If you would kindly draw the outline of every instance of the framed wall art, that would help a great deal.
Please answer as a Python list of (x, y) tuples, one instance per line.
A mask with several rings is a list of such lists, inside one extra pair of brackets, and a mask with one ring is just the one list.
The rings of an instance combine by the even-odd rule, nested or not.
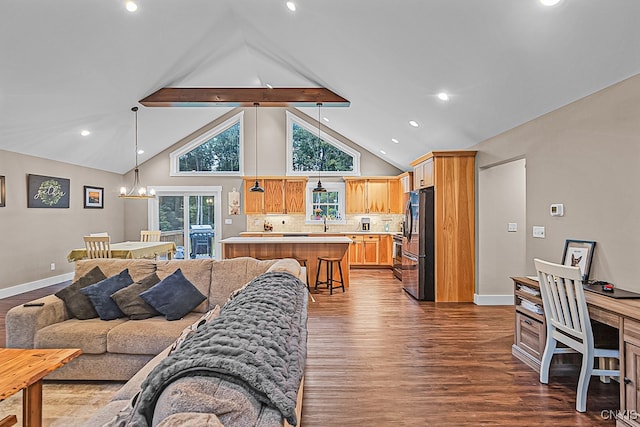
[(5, 207), (5, 196), (6, 198), (5, 191), (5, 176), (0, 176), (0, 207)]
[(104, 207), (104, 188), (92, 186), (84, 186), (84, 208), (100, 208), (100, 209)]
[(583, 279), (583, 281), (587, 281), (589, 278), (591, 264), (596, 243), (595, 241), (573, 240), (568, 239), (565, 243), (563, 254), (562, 263), (563, 265), (580, 267)]
[(68, 179), (37, 175), (32, 174), (28, 174), (28, 183), (27, 187), (28, 195), (28, 208), (69, 208), (69, 202), (70, 180)]

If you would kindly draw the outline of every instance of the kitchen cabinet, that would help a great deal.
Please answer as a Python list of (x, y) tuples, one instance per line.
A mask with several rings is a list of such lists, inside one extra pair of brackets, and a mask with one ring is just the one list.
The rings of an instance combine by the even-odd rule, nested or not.
[(416, 161), (411, 163), (411, 166), (413, 166), (413, 189), (419, 189), (429, 187), (434, 185), (434, 160), (432, 156), (423, 160), (419, 159)]
[(397, 177), (365, 177), (355, 178), (345, 177), (346, 199), (346, 213), (351, 214), (358, 214), (363, 213), (370, 214), (377, 213), (381, 214), (394, 213), (402, 213), (400, 190), (399, 182)]
[(398, 176), (398, 180), (400, 185), (400, 191), (403, 193), (407, 193), (413, 190), (413, 172), (408, 171), (403, 173)]
[(392, 254), (393, 246), (393, 237), (390, 235), (380, 235), (379, 239), (378, 256), (378, 261), (379, 265), (391, 267), (393, 266), (393, 258)]
[(392, 247), (393, 243), (392, 236), (388, 234), (355, 234), (347, 236), (354, 242), (350, 246), (349, 254), (350, 264), (352, 266), (385, 267), (392, 267)]
[(244, 208), (245, 214), (278, 214), (305, 213), (306, 178), (266, 177), (262, 177), (257, 180), (264, 189), (264, 193), (260, 192), (250, 192), (250, 188), (254, 186), (255, 178), (244, 178)]

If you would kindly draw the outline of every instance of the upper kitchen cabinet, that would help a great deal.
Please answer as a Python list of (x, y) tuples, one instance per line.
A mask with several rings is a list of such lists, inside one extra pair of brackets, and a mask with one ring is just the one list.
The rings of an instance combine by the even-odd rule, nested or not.
[(401, 174), (398, 177), (400, 188), (401, 193), (407, 193), (412, 191), (414, 187), (413, 184), (413, 172), (408, 171)]
[(245, 214), (282, 214), (305, 213), (305, 193), (307, 178), (269, 177), (262, 177), (257, 180), (265, 191), (263, 192), (250, 192), (250, 188), (254, 186), (255, 178), (244, 178), (244, 200)]
[(433, 157), (427, 157), (432, 153), (430, 153), (425, 156), (423, 156), (410, 164), (414, 168), (413, 175), (413, 189), (417, 190), (422, 188), (426, 188), (434, 185), (434, 161)]
[(396, 213), (402, 213), (400, 190), (400, 185), (397, 177), (386, 177), (359, 177), (357, 178), (345, 177), (346, 197), (346, 213), (351, 214), (358, 214), (363, 213), (370, 214), (377, 213), (381, 214)]

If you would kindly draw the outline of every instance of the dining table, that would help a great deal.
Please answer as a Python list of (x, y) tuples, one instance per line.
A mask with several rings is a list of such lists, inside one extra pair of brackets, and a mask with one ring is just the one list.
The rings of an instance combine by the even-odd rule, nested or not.
[[(176, 246), (174, 242), (151, 242), (129, 241), (110, 244), (111, 256), (113, 258), (133, 259), (142, 258), (155, 258), (159, 255), (167, 254), (167, 259), (172, 259), (173, 255), (176, 251)], [(87, 253), (86, 248), (78, 248), (72, 250), (67, 256), (67, 261), (72, 262), (87, 258)]]

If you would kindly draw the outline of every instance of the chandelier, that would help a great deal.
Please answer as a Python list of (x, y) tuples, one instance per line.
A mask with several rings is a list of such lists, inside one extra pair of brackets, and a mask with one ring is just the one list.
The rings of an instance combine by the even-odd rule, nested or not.
[(147, 188), (141, 185), (139, 176), (138, 153), (138, 115), (137, 117), (138, 107), (132, 107), (130, 110), (134, 112), (135, 122), (135, 160), (134, 179), (132, 188), (129, 190), (124, 186), (120, 188), (120, 193), (119, 197), (127, 199), (148, 199), (155, 198), (155, 190), (151, 189), (147, 194)]

